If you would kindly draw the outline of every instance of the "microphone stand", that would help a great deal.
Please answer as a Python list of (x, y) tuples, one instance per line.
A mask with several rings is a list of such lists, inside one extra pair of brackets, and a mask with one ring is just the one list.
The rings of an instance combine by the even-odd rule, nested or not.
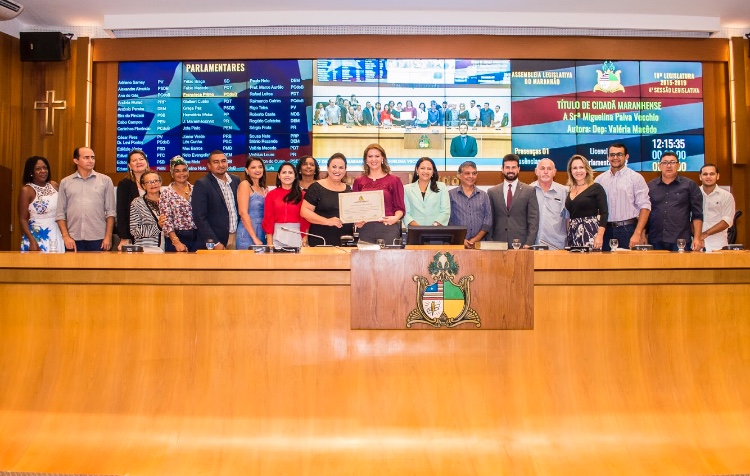
[(301, 235), (311, 236), (317, 238), (318, 238), (323, 241), (323, 245), (320, 245), (320, 247), (333, 247), (332, 245), (328, 245), (326, 242), (325, 238), (319, 235), (313, 234), (299, 230), (296, 230), (285, 227), (280, 227), (281, 230)]

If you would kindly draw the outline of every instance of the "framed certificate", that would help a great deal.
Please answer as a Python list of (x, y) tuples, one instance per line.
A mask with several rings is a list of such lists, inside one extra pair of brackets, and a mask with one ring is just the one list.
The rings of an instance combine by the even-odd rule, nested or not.
[(385, 216), (384, 203), (384, 195), (382, 190), (375, 190), (373, 191), (364, 191), (338, 194), (339, 202), (339, 216), (343, 223), (351, 223), (377, 221), (381, 220)]

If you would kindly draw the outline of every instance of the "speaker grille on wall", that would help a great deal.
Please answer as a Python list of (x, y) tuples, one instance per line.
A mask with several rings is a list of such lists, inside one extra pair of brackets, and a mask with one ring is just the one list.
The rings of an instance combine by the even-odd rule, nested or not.
[(20, 32), (20, 57), (21, 61), (63, 61), (70, 59), (70, 39), (65, 35), (59, 32)]

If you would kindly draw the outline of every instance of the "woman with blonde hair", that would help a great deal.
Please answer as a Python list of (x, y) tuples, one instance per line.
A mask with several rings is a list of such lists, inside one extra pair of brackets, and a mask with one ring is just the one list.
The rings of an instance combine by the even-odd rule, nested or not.
[(603, 245), (603, 238), (608, 216), (607, 197), (604, 188), (599, 184), (594, 182), (593, 171), (587, 159), (580, 155), (573, 155), (567, 165), (569, 193), (565, 204), (570, 216), (567, 235), (567, 246), (591, 246), (595, 249), (601, 249)]

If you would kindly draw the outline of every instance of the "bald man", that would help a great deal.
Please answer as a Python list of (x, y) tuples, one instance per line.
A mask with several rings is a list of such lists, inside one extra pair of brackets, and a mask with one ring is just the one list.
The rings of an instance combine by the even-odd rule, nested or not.
[(567, 194), (566, 187), (553, 181), (557, 172), (554, 162), (546, 157), (539, 161), (535, 169), (537, 180), (529, 185), (535, 189), (539, 208), (540, 222), (535, 244), (546, 244), (552, 249), (561, 249), (565, 247), (566, 233), (565, 221), (569, 217), (565, 205)]

